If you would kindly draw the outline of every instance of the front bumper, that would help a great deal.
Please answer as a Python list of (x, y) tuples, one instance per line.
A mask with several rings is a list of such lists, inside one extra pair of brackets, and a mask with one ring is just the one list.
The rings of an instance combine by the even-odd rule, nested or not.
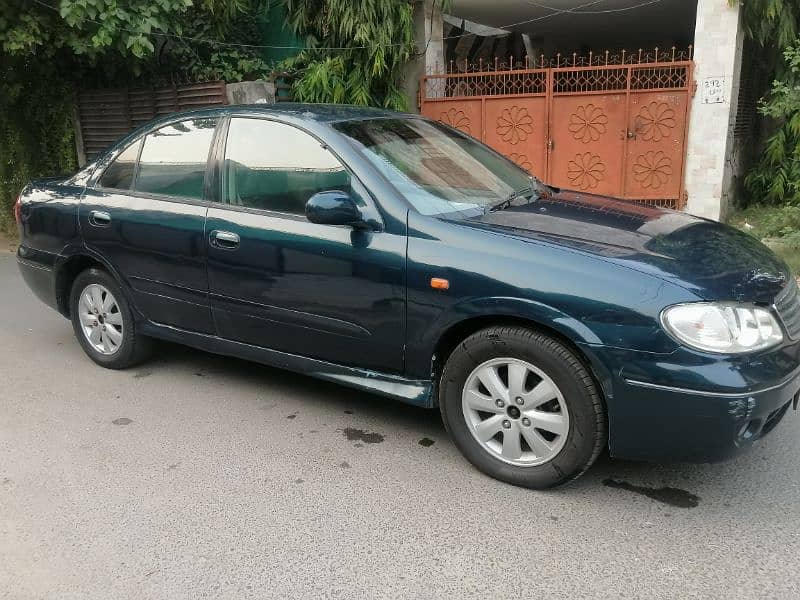
[(800, 344), (793, 344), (764, 354), (745, 357), (721, 357), (680, 350), (667, 356), (617, 350), (595, 353), (591, 361), (601, 360), (606, 377), (604, 381), (609, 418), (609, 446), (612, 456), (637, 460), (707, 462), (725, 460), (746, 449), (773, 429), (791, 410), (800, 389)]
[(659, 387), (636, 380), (626, 380), (617, 387), (614, 401), (623, 403), (628, 409), (617, 412), (611, 419), (611, 437), (610, 446), (612, 455), (632, 459), (710, 462), (727, 459), (746, 448), (772, 430), (788, 411), (800, 389), (800, 372), (780, 385), (735, 395), (670, 387)]

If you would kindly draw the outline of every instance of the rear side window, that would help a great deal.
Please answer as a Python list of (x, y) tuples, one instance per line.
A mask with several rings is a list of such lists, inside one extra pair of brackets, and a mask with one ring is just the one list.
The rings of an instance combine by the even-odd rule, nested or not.
[(303, 131), (292, 126), (272, 121), (244, 118), (233, 118), (230, 124), (227, 137), (224, 173), (225, 201), (231, 205), (262, 209), (304, 216), (306, 202), (311, 196), (320, 191), (339, 190), (352, 194), (350, 175), (336, 157), (315, 138)]
[(107, 188), (126, 190), (130, 190), (134, 174), (136, 161), (141, 143), (141, 140), (137, 140), (123, 151), (106, 169), (99, 181), (98, 185), (102, 187)]
[(141, 154), (136, 182), (134, 188), (136, 192), (163, 194), (196, 199), (202, 199), (208, 157), (217, 119), (195, 119), (175, 123), (162, 128), (146, 136)]

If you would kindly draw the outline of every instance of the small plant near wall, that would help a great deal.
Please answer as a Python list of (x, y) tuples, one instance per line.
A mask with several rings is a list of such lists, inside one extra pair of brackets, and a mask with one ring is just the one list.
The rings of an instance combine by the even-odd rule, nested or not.
[(761, 46), (773, 66), (771, 89), (759, 104), (759, 112), (769, 120), (774, 132), (768, 137), (756, 163), (745, 179), (745, 186), (749, 196), (743, 204), (755, 203), (774, 204), (788, 203), (800, 204), (800, 0), (765, 0), (756, 2), (741, 2), (745, 33)]
[(758, 163), (748, 175), (745, 181), (748, 190), (754, 198), (761, 202), (772, 204), (785, 203), (800, 204), (800, 40), (784, 51), (783, 75), (772, 83), (771, 91), (760, 103), (759, 110), (762, 114), (775, 120), (779, 125), (775, 133), (768, 138)]

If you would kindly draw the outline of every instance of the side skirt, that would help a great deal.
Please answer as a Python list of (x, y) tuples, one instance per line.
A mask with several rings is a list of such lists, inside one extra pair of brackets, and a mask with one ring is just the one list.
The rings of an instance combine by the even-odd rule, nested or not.
[(216, 354), (235, 357), (291, 371), (374, 393), (425, 408), (434, 408), (432, 382), (428, 380), (413, 380), (391, 374), (345, 366), (225, 339), (216, 336), (192, 332), (170, 326), (144, 321), (137, 324), (140, 332), (145, 335), (185, 345)]

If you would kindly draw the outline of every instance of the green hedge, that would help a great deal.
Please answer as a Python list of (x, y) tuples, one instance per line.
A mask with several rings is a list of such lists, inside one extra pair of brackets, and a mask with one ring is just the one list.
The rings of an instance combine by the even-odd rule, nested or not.
[(56, 64), (19, 58), (12, 59), (0, 53), (0, 88), (3, 92), (0, 96), (0, 229), (9, 232), (14, 230), (13, 205), (19, 192), (26, 183), (35, 177), (59, 175), (76, 171), (77, 165), (72, 115), (74, 92), (73, 85), (61, 77)]

